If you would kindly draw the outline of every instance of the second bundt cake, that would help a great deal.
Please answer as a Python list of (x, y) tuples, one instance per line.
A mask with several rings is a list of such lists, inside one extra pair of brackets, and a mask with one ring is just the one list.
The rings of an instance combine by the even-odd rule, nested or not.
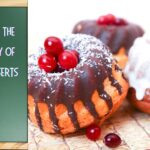
[(130, 23), (125, 20), (121, 18), (118, 18), (111, 14), (107, 14), (109, 15), (101, 16), (96, 20), (85, 20), (78, 22), (75, 26), (73, 30), (73, 33), (79, 33), (91, 35), (99, 39), (107, 45), (111, 50), (114, 56), (119, 62), (121, 67), (124, 68), (125, 65), (127, 61), (127, 54), (129, 49), (132, 45), (135, 39), (138, 37), (142, 36), (144, 32), (142, 28), (138, 25), (131, 23)]
[(36, 54), (29, 56), (29, 69), (28, 74), (29, 78), (28, 83), (28, 103), (29, 117), (31, 121), (43, 131), (49, 133), (58, 133), (65, 134), (74, 132), (91, 124), (95, 122), (102, 122), (115, 111), (116, 111), (124, 99), (127, 93), (128, 88), (128, 84), (116, 62), (113, 58), (108, 48), (100, 41), (94, 37), (86, 35), (77, 34), (73, 35), (74, 34), (67, 36), (62, 39), (64, 48), (68, 50), (76, 50), (79, 55), (79, 62), (76, 67), (71, 69), (60, 72), (47, 73), (43, 70), (40, 69), (37, 62), (40, 56), (45, 51), (41, 50)]

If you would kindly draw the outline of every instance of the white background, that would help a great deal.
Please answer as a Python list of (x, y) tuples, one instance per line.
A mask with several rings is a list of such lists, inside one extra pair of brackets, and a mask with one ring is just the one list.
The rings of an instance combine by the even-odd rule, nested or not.
[(136, 23), (140, 25), (144, 28), (146, 32), (150, 31), (150, 0), (29, 0), (28, 3), (28, 14), (29, 18), (28, 22), (28, 26), (29, 46), (29, 54), (32, 52), (36, 52), (39, 46), (43, 46), (43, 42), (46, 37), (51, 36), (56, 36), (61, 37), (64, 35), (71, 33), (73, 26), (79, 21), (83, 19), (95, 19), (99, 17), (100, 15), (104, 15), (110, 13), (111, 13), (119, 17), (122, 17), (128, 20), (128, 21)]

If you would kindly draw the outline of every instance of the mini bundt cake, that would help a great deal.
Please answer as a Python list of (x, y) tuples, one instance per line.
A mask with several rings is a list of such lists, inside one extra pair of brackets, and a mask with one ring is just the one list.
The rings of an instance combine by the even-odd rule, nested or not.
[(116, 18), (114, 15), (108, 14), (109, 15), (101, 16), (96, 20), (85, 20), (81, 21), (75, 25), (74, 30), (73, 28), (73, 33), (81, 33), (90, 35), (94, 36), (99, 39), (107, 45), (111, 50), (114, 56), (118, 61), (120, 66), (123, 68), (124, 68), (127, 61), (127, 54), (129, 49), (132, 45), (135, 39), (138, 37), (142, 36), (144, 32), (142, 28), (139, 26), (135, 24), (127, 22), (127, 21), (121, 18)]
[(28, 82), (28, 112), (30, 120), (37, 126), (42, 130), (47, 133), (58, 133), (65, 134), (74, 132), (91, 124), (95, 122), (102, 122), (115, 111), (116, 111), (126, 96), (128, 89), (128, 84), (121, 70), (118, 66), (116, 61), (112, 57), (112, 55), (107, 47), (99, 40), (94, 37), (88, 35), (76, 34), (72, 34), (65, 37), (62, 40), (64, 48), (71, 51), (76, 50), (79, 55), (79, 63), (73, 68), (59, 72), (55, 72), (48, 73), (41, 69), (38, 65), (38, 60), (41, 54), (45, 54), (44, 50), (40, 50), (37, 54), (30, 55), (29, 59)]
[(131, 48), (129, 52), (129, 60), (125, 69), (126, 76), (128, 77), (130, 85), (129, 94), (128, 92), (128, 97), (131, 103), (137, 108), (142, 111), (150, 114), (150, 41), (148, 37), (148, 36), (145, 35), (144, 37), (138, 38), (135, 40), (134, 44)]

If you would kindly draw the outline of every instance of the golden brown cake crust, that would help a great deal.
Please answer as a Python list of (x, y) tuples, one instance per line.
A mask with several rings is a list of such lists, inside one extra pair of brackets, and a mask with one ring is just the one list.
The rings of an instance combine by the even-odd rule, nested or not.
[(121, 47), (118, 52), (118, 53), (113, 55), (113, 56), (117, 61), (120, 68), (124, 69), (128, 61), (128, 55), (127, 57), (126, 51), (124, 47)]
[(150, 91), (150, 87), (149, 89), (146, 89), (145, 95), (143, 99), (141, 100), (137, 100), (136, 96), (136, 92), (134, 88), (130, 88), (128, 93), (128, 97), (133, 106), (140, 110), (140, 111), (150, 114), (150, 93), (149, 95)]

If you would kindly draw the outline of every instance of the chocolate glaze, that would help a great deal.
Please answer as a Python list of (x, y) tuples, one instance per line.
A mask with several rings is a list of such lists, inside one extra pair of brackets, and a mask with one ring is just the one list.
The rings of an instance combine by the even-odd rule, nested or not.
[[(81, 57), (86, 50), (84, 48), (87, 44), (87, 50), (88, 48), (88, 44), (91, 44), (91, 51), (86, 51), (90, 53), (84, 56), (86, 59), (82, 65), (78, 65), (75, 70), (70, 71), (61, 73), (55, 81), (54, 79), (57, 75), (53, 74), (49, 76), (44, 77), (43, 75), (39, 75), (38, 73), (34, 74), (34, 68), (29, 74), (30, 78), (28, 88), (29, 95), (33, 96), (35, 103), (36, 109), (35, 114), (39, 127), (43, 130), (41, 118), (39, 113), (39, 109), (37, 103), (44, 103), (48, 105), (49, 111), (50, 120), (52, 121), (55, 133), (60, 133), (59, 121), (55, 113), (55, 107), (59, 104), (65, 105), (68, 111), (68, 114), (76, 130), (80, 128), (77, 118), (77, 115), (75, 111), (74, 104), (79, 100), (81, 100), (83, 104), (95, 119), (100, 118), (91, 99), (94, 91), (97, 91), (99, 95), (107, 104), (110, 111), (113, 106), (112, 100), (110, 96), (104, 89), (104, 80), (108, 78), (112, 85), (118, 90), (119, 94), (123, 93), (122, 92), (122, 88), (118, 81), (113, 77), (112, 72), (112, 65), (114, 64), (115, 70), (120, 71), (116, 63), (112, 58), (107, 48), (100, 42), (98, 47), (99, 49), (92, 48), (92, 45), (96, 45), (98, 41), (94, 38), (95, 39), (90, 42), (84, 44), (79, 41), (83, 39), (81, 38), (74, 42), (74, 44), (76, 43), (72, 49), (77, 49)], [(35, 71), (40, 71), (36, 65)], [(81, 46), (84, 50), (83, 51), (79, 49)], [(29, 65), (29, 68), (32, 68), (32, 65)], [(99, 59), (98, 55), (102, 56)], [(94, 37), (90, 37), (89, 40), (92, 38)], [(72, 36), (75, 38), (77, 36)], [(72, 42), (68, 44), (73, 44)], [(86, 62), (87, 60), (91, 62)], [(82, 47), (82, 44), (85, 46)]]
[(127, 53), (129, 49), (133, 44), (134, 40), (138, 37), (142, 36), (144, 33), (143, 29), (139, 26), (134, 24), (128, 23), (130, 24), (120, 26), (110, 25), (98, 25), (96, 22), (96, 20), (84, 20), (86, 21), (81, 21), (75, 25), (74, 30), (73, 28), (73, 33), (81, 33), (91, 35), (96, 37), (109, 46), (113, 54), (116, 54), (121, 47), (124, 47), (127, 51)]
[(38, 103), (35, 103), (35, 115), (37, 120), (38, 126), (41, 128), (39, 129), (43, 129), (40, 115), (38, 107)]

